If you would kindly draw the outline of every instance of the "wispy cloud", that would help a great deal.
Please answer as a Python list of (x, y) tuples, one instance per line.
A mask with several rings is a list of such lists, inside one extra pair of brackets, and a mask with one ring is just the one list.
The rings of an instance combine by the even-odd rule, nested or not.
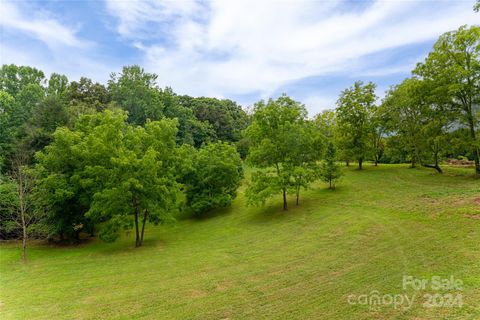
[(48, 74), (55, 72), (64, 73), (73, 80), (83, 76), (90, 76), (97, 80), (106, 80), (112, 69), (118, 66), (113, 66), (107, 61), (99, 61), (96, 57), (97, 44), (87, 38), (79, 36), (78, 28), (61, 22), (58, 18), (62, 12), (53, 12), (37, 6), (33, 2), (9, 1), (0, 1), (0, 10), (1, 14), (0, 25), (2, 36), (0, 46), (0, 64), (14, 63), (21, 65), (31, 65), (44, 71)]
[[(265, 98), (286, 83), (312, 76), (345, 71), (358, 66), (358, 60), (364, 56), (387, 49), (413, 44), (436, 38), (442, 33), (466, 23), (478, 23), (478, 17), (473, 12), (469, 2), (435, 2), (433, 9), (431, 1), (374, 1), (360, 10), (351, 10), (345, 1), (215, 1), (206, 3), (206, 7), (195, 1), (152, 1), (130, 2), (110, 0), (107, 4), (111, 14), (119, 17), (118, 33), (135, 43), (144, 53), (144, 65), (159, 74), (162, 82), (184, 92), (199, 95), (211, 94), (221, 96), (246, 93), (260, 90)], [(399, 72), (403, 67), (368, 69), (368, 61), (364, 66), (363, 74), (379, 75), (390, 72)]]
[(204, 95), (237, 99), (244, 104), (250, 104), (256, 100), (285, 92), (304, 102), (313, 111), (333, 106), (339, 91), (357, 79), (379, 81), (379, 92), (408, 75), (408, 71), (426, 54), (437, 37), (444, 32), (458, 28), (462, 24), (479, 24), (479, 15), (473, 12), (471, 0), (424, 1), (420, 0), (317, 1), (305, 0), (215, 0), (211, 1), (195, 0), (123, 0), (87, 1), (20, 1), (0, 0), (2, 39), (0, 50), (0, 63), (30, 64), (49, 72), (61, 72), (74, 79), (84, 75), (99, 81), (105, 81), (111, 71), (119, 70), (122, 65), (138, 64), (159, 75), (160, 86), (172, 86), (176, 92), (198, 96)]
[(14, 2), (6, 1), (0, 1), (0, 10), (2, 17), (0, 20), (0, 25), (4, 28), (12, 29), (18, 32), (22, 32), (39, 40), (50, 46), (64, 45), (72, 47), (84, 48), (88, 45), (88, 41), (80, 40), (76, 35), (76, 31), (63, 25), (54, 18), (49, 12), (43, 11), (32, 13), (28, 16), (21, 12)]

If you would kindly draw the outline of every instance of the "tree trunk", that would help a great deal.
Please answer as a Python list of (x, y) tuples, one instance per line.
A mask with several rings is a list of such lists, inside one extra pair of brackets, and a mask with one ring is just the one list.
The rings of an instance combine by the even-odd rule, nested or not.
[(424, 167), (431, 168), (435, 169), (438, 173), (443, 173), (443, 172), (439, 165), (438, 156), (438, 152), (435, 152), (434, 155), (434, 165), (424, 164), (422, 162), (422, 166)]
[(349, 160), (346, 160), (346, 165), (347, 167), (350, 166)]
[(332, 189), (332, 179), (329, 179), (329, 188)]
[(412, 158), (411, 163), (410, 169), (411, 168), (415, 168), (416, 167), (416, 163), (414, 158)]
[(133, 198), (132, 203), (133, 201), (134, 213), (135, 228), (136, 234), (136, 242), (135, 246), (138, 247), (142, 246), (141, 245), (139, 233), (139, 229), (138, 216), (139, 214), (138, 205), (135, 198)]
[(375, 162), (374, 165), (377, 166), (378, 166), (378, 157), (376, 154), (375, 158)]
[(26, 262), (27, 257), (26, 256), (26, 250), (27, 232), (27, 228), (26, 224), (25, 213), (23, 212), (21, 213), (22, 217), (22, 229), (23, 233), (22, 242), (22, 261), (25, 262)]
[[(473, 153), (475, 165), (475, 171), (477, 175), (480, 175), (480, 150), (475, 146), (474, 145)], [(476, 143), (476, 136), (474, 124), (473, 117), (470, 113), (468, 117), (468, 118), (470, 134), (471, 139), (474, 144)]]
[(363, 158), (359, 158), (358, 161), (358, 169), (361, 170), (363, 169), (362, 164), (363, 166)]
[(443, 172), (439, 165), (437, 163), (436, 165), (422, 164), (423, 167), (435, 169), (438, 173), (443, 173)]
[(144, 215), (142, 225), (141, 235), (140, 240), (140, 245), (142, 245), (143, 244), (144, 232), (147, 219), (148, 214), (148, 210), (146, 209), (145, 208)]
[(287, 189), (283, 188), (283, 210), (286, 211), (287, 209), (287, 203), (286, 194), (286, 190)]
[(296, 204), (298, 207), (299, 203), (299, 198), (300, 188), (301, 187), (297, 186), (296, 193)]
[(18, 185), (17, 187), (19, 202), (19, 207), (21, 219), (22, 231), (22, 261), (26, 263), (26, 250), (27, 232), (26, 209), (26, 181), (24, 181), (24, 174), (20, 165), (18, 163), (17, 174), (17, 181)]

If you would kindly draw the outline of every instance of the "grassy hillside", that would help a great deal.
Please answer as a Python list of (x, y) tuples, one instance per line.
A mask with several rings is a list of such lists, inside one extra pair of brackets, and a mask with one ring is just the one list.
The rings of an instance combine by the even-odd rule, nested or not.
[[(0, 319), (81, 319), (90, 318), (223, 319), (480, 319), (480, 182), (461, 170), (447, 169), (446, 175), (438, 175), (431, 170), (409, 169), (405, 166), (382, 165), (377, 168), (369, 166), (363, 171), (349, 169), (336, 191), (329, 191), (323, 183), (302, 194), (300, 206), (296, 207), (292, 198), (288, 212), (281, 212), (281, 195), (271, 201), (263, 208), (246, 207), (242, 190), (231, 208), (205, 219), (180, 221), (175, 225), (148, 228), (144, 247), (134, 249), (133, 233), (112, 245), (96, 241), (74, 247), (59, 247), (37, 244), (30, 246), (28, 265), (21, 264), (18, 244), (4, 244), (0, 246), (1, 264)], [(463, 307), (424, 308), (424, 294), (432, 290), (417, 291), (401, 289), (403, 274), (425, 279), (432, 276), (453, 277), (463, 280)], [(348, 296), (371, 293), (374, 289), (383, 294), (418, 294), (414, 304), (409, 310), (386, 305), (370, 308), (366, 305), (348, 304)]]

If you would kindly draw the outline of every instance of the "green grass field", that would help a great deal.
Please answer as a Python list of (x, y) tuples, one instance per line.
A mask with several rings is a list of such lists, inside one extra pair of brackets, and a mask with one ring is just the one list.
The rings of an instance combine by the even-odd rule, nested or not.
[[(262, 208), (246, 207), (242, 189), (232, 207), (207, 218), (183, 220), (172, 226), (151, 227), (147, 231), (144, 247), (134, 249), (133, 233), (112, 244), (95, 241), (72, 247), (61, 247), (38, 243), (29, 247), (29, 262), (25, 265), (20, 262), (20, 250), (18, 242), (0, 245), (1, 262), (0, 319), (7, 319), (242, 319), (480, 319), (480, 181), (471, 177), (472, 170), (448, 168), (443, 176), (426, 169), (409, 169), (405, 166), (381, 165), (377, 168), (368, 165), (364, 171), (349, 169), (335, 191), (328, 190), (324, 184), (317, 184), (302, 194), (300, 206), (296, 207), (292, 198), (287, 213), (281, 210), (281, 194)], [(463, 307), (423, 307), (426, 293), (436, 293), (429, 288), (419, 291), (401, 288), (403, 275), (429, 279), (433, 276), (454, 277), (463, 280)], [(410, 309), (384, 304), (373, 307), (362, 304), (348, 304), (349, 296), (367, 294), (375, 290), (382, 294), (400, 294), (417, 295)], [(451, 291), (438, 291), (444, 295)]]

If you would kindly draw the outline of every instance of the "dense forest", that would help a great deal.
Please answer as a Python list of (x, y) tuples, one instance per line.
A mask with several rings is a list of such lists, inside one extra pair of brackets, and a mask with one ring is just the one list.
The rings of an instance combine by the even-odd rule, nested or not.
[(376, 163), (410, 163), (412, 167), (423, 166), (442, 174), (442, 164), (449, 162), (473, 167), (471, 173), (480, 176), (480, 140), (478, 134), (480, 115), (480, 26), (462, 26), (458, 30), (442, 34), (424, 61), (417, 64), (410, 77), (391, 87), (380, 100), (374, 83), (357, 82), (340, 93), (336, 108), (310, 117), (304, 105), (286, 95), (259, 102), (247, 110), (231, 100), (206, 97), (193, 97), (177, 94), (170, 88), (159, 88), (156, 75), (138, 66), (125, 66), (120, 73), (113, 73), (107, 84), (96, 83), (86, 77), (72, 82), (64, 75), (53, 73), (48, 77), (42, 71), (30, 66), (2, 65), (0, 76), (0, 239), (24, 239), (24, 249), (27, 237), (73, 242), (89, 236), (96, 236), (106, 241), (115, 241), (122, 232), (135, 230), (135, 246), (141, 246), (146, 223), (170, 223), (181, 217), (197, 215), (230, 205), (243, 178), (244, 162), (255, 169), (246, 190), (249, 205), (260, 205), (273, 196), (283, 197), (283, 209), (288, 210), (287, 194), (294, 194), (298, 205), (301, 191), (317, 180), (323, 180), (332, 190), (342, 175), (342, 165), (357, 165), (359, 170), (367, 160)]

